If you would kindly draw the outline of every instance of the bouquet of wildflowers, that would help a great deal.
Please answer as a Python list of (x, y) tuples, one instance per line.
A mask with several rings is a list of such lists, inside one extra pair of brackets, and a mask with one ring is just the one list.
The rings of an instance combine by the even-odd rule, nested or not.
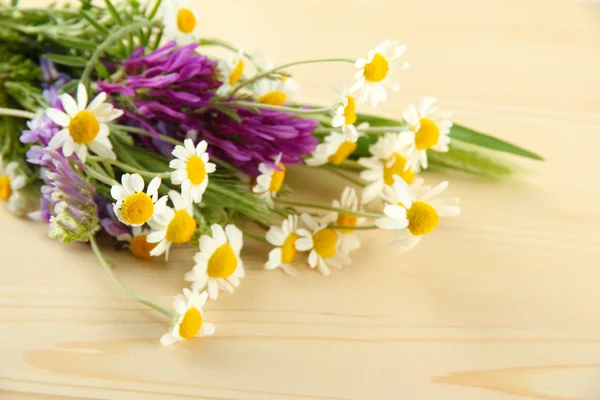
[[(309, 267), (328, 277), (331, 269), (350, 265), (350, 254), (360, 248), (359, 231), (371, 229), (390, 230), (394, 252), (407, 252), (435, 230), (443, 219), (459, 215), (459, 199), (443, 196), (449, 182), (426, 184), (420, 173), (431, 168), (495, 177), (510, 175), (514, 169), (496, 157), (498, 151), (540, 160), (534, 153), (452, 122), (448, 115), (439, 111), (433, 96), (410, 105), (394, 120), (367, 113), (398, 89), (407, 47), (394, 40), (385, 40), (369, 51), (348, 57), (298, 61), (280, 65), (219, 40), (201, 37), (199, 13), (185, 0), (157, 0), (149, 5), (129, 0), (97, 6), (83, 0), (80, 4), (54, 5), (42, 9), (21, 8), (15, 3), (0, 6), (0, 199), (11, 213), (47, 223), (50, 236), (65, 243), (88, 242), (105, 270), (131, 298), (172, 318), (172, 326), (160, 341), (164, 345), (216, 332), (214, 326), (203, 319), (206, 300), (216, 300), (221, 292), (233, 293), (245, 278), (241, 255), (244, 239), (261, 240), (272, 245), (263, 268), (293, 275), (298, 267)], [(172, 246), (188, 244), (198, 249), (184, 278), (191, 286), (175, 297), (170, 311), (129, 291), (118, 280), (96, 241), (103, 235), (141, 259), (168, 258)], [(299, 86), (292, 74), (296, 66), (312, 63), (348, 63), (347, 74), (339, 72), (348, 85), (337, 90), (338, 101), (328, 105), (303, 104), (293, 101)], [(338, 198), (327, 204), (295, 201), (284, 177), (289, 168), (317, 168), (345, 179), (348, 184)], [(226, 49), (229, 55), (221, 59), (207, 57), (204, 50), (212, 45)]]

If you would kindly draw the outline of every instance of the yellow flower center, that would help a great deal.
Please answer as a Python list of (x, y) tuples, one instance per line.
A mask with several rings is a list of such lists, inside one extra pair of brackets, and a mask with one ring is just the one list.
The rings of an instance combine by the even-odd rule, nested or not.
[(93, 141), (99, 133), (100, 127), (99, 121), (97, 119), (91, 112), (83, 110), (77, 113), (74, 118), (72, 118), (68, 128), (69, 132), (75, 143), (80, 144), (87, 144)]
[(204, 163), (199, 156), (194, 155), (189, 158), (186, 164), (186, 169), (188, 178), (193, 185), (198, 185), (202, 183), (206, 177), (206, 171)]
[(146, 223), (152, 216), (154, 212), (154, 204), (150, 196), (143, 192), (139, 192), (128, 196), (123, 202), (120, 211), (122, 220), (131, 225), (140, 225)]
[(150, 252), (156, 247), (157, 243), (151, 243), (147, 242), (147, 236), (142, 234), (133, 237), (130, 243), (129, 247), (132, 254), (141, 259), (148, 260), (152, 258)]
[(418, 150), (426, 150), (431, 148), (437, 144), (440, 136), (440, 132), (438, 126), (431, 120), (423, 117), (420, 121), (420, 127), (415, 136), (415, 145)]
[(389, 63), (387, 59), (382, 55), (380, 53), (376, 53), (373, 58), (371, 62), (365, 65), (364, 70), (364, 76), (366, 81), (371, 82), (380, 82), (386, 78), (389, 70)]
[(298, 252), (295, 246), (295, 243), (298, 238), (298, 235), (292, 232), (286, 239), (281, 247), (282, 253), (282, 263), (287, 264), (291, 263), (296, 257)]
[(194, 218), (189, 215), (187, 211), (183, 210), (177, 210), (173, 219), (168, 223), (165, 239), (172, 243), (181, 244), (189, 242), (196, 230), (197, 224)]
[(356, 113), (355, 99), (351, 96), (347, 96), (347, 104), (344, 109), (345, 123), (346, 125), (350, 125), (355, 123), (357, 118)]
[(287, 98), (286, 92), (278, 91), (275, 91), (264, 94), (257, 99), (259, 103), (277, 106), (281, 106), (285, 105)]
[[(358, 217), (354, 215), (348, 214), (340, 213), (337, 220), (337, 226), (355, 227), (357, 224)], [(352, 231), (352, 229), (338, 229), (341, 233), (345, 234), (353, 232)]]
[(192, 306), (186, 313), (183, 318), (180, 324), (179, 329), (179, 334), (182, 338), (186, 339), (190, 339), (195, 337), (199, 332), (203, 322), (202, 316), (199, 310)]
[(283, 164), (278, 164), (278, 167), (282, 169), (280, 170), (274, 170), (273, 173), (270, 184), (269, 191), (274, 193), (279, 192), (282, 186), (283, 182), (285, 178), (286, 170)]
[(412, 234), (416, 236), (428, 234), (436, 228), (439, 222), (439, 216), (436, 210), (429, 204), (422, 202), (415, 202), (409, 210), (407, 210), (407, 218), (409, 222), (408, 228)]
[(196, 25), (196, 19), (193, 13), (190, 9), (185, 8), (181, 8), (177, 15), (177, 22), (178, 28), (181, 32), (185, 33), (189, 33), (193, 31)]
[[(398, 175), (407, 183), (412, 183), (416, 174), (412, 169), (404, 170), (407, 162), (406, 158), (397, 153), (393, 153), (393, 155), (386, 161), (386, 165), (384, 167), (384, 183), (387, 185), (392, 185), (394, 182), (394, 175)], [(388, 165), (393, 158), (394, 160), (393, 164)]]
[(244, 63), (243, 59), (239, 59), (236, 64), (231, 73), (229, 77), (229, 83), (230, 85), (234, 85), (238, 82), (242, 75), (244, 68)]
[(324, 228), (313, 235), (314, 248), (318, 255), (324, 258), (328, 258), (333, 256), (336, 254), (337, 234), (334, 229), (328, 228)]
[(357, 144), (356, 142), (345, 141), (339, 146), (337, 152), (332, 155), (329, 158), (330, 163), (334, 165), (340, 165), (344, 161), (356, 150)]
[(230, 244), (227, 243), (222, 245), (214, 251), (209, 260), (208, 259), (207, 272), (208, 276), (212, 278), (228, 278), (234, 273), (237, 268), (238, 262), (237, 258)]
[(12, 195), (12, 191), (10, 179), (8, 176), (0, 176), (0, 200), (7, 201), (10, 197)]

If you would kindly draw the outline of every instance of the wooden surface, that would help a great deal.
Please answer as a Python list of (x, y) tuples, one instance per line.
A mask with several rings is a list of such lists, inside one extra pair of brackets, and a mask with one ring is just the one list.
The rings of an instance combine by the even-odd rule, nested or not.
[[(600, 143), (600, 88), (597, 26), (600, 14), (594, 5), (561, 1), (505, 0), (501, 1), (271, 0), (199, 0), (205, 35), (222, 37), (253, 51), (260, 45), (283, 61), (311, 57), (360, 55), (389, 35), (407, 43), (410, 69), (400, 74), (403, 90), (377, 111), (394, 116), (407, 102), (425, 94), (436, 95), (457, 120), (539, 151), (549, 159), (545, 164), (520, 162), (525, 172), (516, 181), (497, 183), (449, 175), (429, 174), (428, 180), (451, 179), (450, 194), (462, 197), (463, 215), (447, 222), (414, 251), (400, 258), (382, 245), (385, 233), (364, 233), (364, 249), (354, 254), (352, 266), (326, 279), (307, 269), (294, 279), (260, 269), (267, 249), (249, 241), (243, 253), (250, 272), (235, 295), (225, 295), (206, 309), (206, 318), (217, 325), (217, 336), (162, 349), (157, 341), (167, 328), (167, 321), (129, 301), (107, 277), (86, 245), (67, 247), (46, 237), (45, 227), (0, 212), (0, 399), (257, 399), (566, 400), (600, 400), (600, 171), (597, 160)], [(184, 285), (183, 274), (191, 268), (191, 249), (176, 249), (171, 264), (142, 264), (126, 253), (108, 253), (116, 263), (116, 273), (135, 291), (167, 306)], [(303, 100), (330, 100), (330, 83), (353, 70), (307, 66), (295, 71), (304, 86)], [(324, 175), (313, 174), (310, 183), (301, 185), (326, 198), (338, 193), (342, 185), (330, 188)]]

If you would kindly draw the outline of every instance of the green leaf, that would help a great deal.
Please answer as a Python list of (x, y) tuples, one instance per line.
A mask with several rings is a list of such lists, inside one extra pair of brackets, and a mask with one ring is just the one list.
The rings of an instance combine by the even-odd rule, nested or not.
[(451, 130), (450, 137), (457, 140), (479, 146), (494, 150), (513, 154), (532, 159), (542, 161), (545, 159), (539, 155), (510, 143), (482, 133), (477, 132), (473, 130), (460, 125), (455, 124)]
[(64, 85), (59, 89), (59, 93), (69, 93), (73, 91), (76, 87), (79, 82), (76, 80), (74, 80), (69, 82)]
[(114, 20), (120, 25), (123, 26), (124, 24), (118, 12), (110, 0), (105, 0), (105, 3)]
[(110, 74), (109, 72), (102, 62), (98, 62), (96, 65), (96, 69), (100, 78), (103, 79), (104, 79), (108, 78)]
[(103, 26), (97, 22), (96, 18), (89, 14), (89, 12), (84, 10), (80, 11), (82, 17), (85, 19), (100, 32), (101, 32), (106, 35), (110, 34), (109, 33), (108, 29), (107, 29)]
[(96, 50), (97, 44), (87, 40), (65, 37), (59, 36), (61, 37), (55, 37), (53, 40), (62, 45), (68, 48), (73, 48), (83, 50)]
[(43, 57), (57, 64), (73, 67), (83, 67), (88, 63), (85, 59), (80, 57), (70, 56), (55, 54), (44, 54)]
[(491, 178), (502, 178), (510, 176), (516, 172), (514, 168), (499, 159), (492, 157), (480, 151), (470, 149), (471, 145), (459, 144), (456, 142), (450, 144), (450, 151), (442, 153), (443, 152), (428, 151), (429, 169), (434, 170), (442, 169), (443, 170), (452, 170), (473, 175)]
[(366, 122), (372, 127), (379, 127), (383, 126), (387, 127), (404, 126), (405, 124), (401, 121), (394, 120), (377, 116), (357, 113), (357, 118), (356, 125)]

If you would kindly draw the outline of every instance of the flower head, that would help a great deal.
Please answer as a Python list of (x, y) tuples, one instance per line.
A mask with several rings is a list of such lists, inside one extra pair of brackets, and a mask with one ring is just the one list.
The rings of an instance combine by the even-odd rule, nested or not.
[(175, 170), (172, 175), (171, 179), (173, 184), (180, 185), (183, 195), (190, 198), (193, 202), (198, 203), (202, 200), (202, 196), (208, 184), (209, 179), (207, 174), (212, 173), (216, 170), (216, 165), (209, 162), (209, 156), (207, 152), (207, 142), (203, 140), (194, 147), (192, 139), (186, 139), (183, 146), (177, 145), (172, 153), (177, 158), (170, 162), (169, 166)]
[(310, 251), (308, 260), (310, 268), (317, 268), (325, 276), (330, 275), (330, 266), (340, 268), (350, 264), (350, 259), (347, 253), (341, 250), (341, 233), (327, 226), (334, 221), (332, 215), (328, 214), (320, 220), (318, 220), (305, 213), (300, 216), (308, 229), (300, 229), (296, 232), (300, 237), (296, 242), (296, 248), (300, 251)]
[(369, 123), (363, 123), (356, 127), (354, 125), (352, 128), (353, 133), (349, 136), (347, 132), (332, 132), (327, 136), (325, 137), (323, 142), (317, 145), (315, 151), (311, 153), (311, 157), (306, 159), (305, 163), (309, 166), (318, 166), (330, 163), (334, 165), (341, 165), (347, 158), (353, 154), (357, 147), (356, 139), (361, 135), (360, 131), (368, 127)]
[(221, 85), (217, 91), (217, 95), (223, 96), (230, 92), (239, 81), (243, 74), (245, 65), (243, 53), (241, 50), (236, 54), (231, 54), (220, 61), (217, 66), (217, 71), (220, 82), (221, 80)]
[(265, 78), (258, 81), (253, 88), (256, 98), (259, 103), (277, 106), (282, 106), (290, 103), (294, 95), (298, 92), (299, 88), (297, 82), (294, 80), (285, 76), (282, 76), (276, 79), (271, 79)]
[(178, 244), (188, 243), (192, 239), (197, 227), (197, 223), (193, 216), (193, 206), (191, 200), (187, 197), (175, 191), (169, 191), (169, 197), (175, 208), (166, 207), (160, 214), (157, 214), (148, 222), (153, 231), (148, 235), (147, 240), (150, 243), (158, 243), (154, 249), (149, 254), (156, 257), (166, 252), (166, 259), (168, 259), (170, 248), (173, 243)]
[(392, 187), (387, 189), (384, 197), (388, 203), (384, 209), (385, 216), (375, 220), (375, 224), (382, 229), (396, 231), (396, 239), (391, 243), (399, 245), (400, 252), (405, 252), (415, 247), (420, 241), (423, 236), (429, 234), (438, 226), (440, 217), (453, 217), (460, 213), (459, 198), (449, 198), (441, 199), (435, 198), (447, 188), (448, 182), (444, 181), (432, 188), (421, 190), (423, 194), (418, 198), (405, 181), (397, 176)]
[(356, 100), (354, 96), (350, 95), (346, 89), (341, 90), (341, 100), (338, 106), (335, 108), (333, 117), (331, 123), (332, 127), (336, 128), (341, 127), (346, 140), (350, 142), (356, 142), (359, 136), (359, 134), (354, 124), (355, 124), (357, 119), (356, 106)]
[(298, 251), (295, 244), (299, 237), (297, 233), (298, 227), (298, 215), (291, 214), (282, 222), (281, 226), (272, 226), (266, 234), (266, 240), (275, 247), (269, 253), (269, 258), (264, 267), (269, 270), (280, 268), (289, 275), (295, 275), (296, 271), (291, 265), (297, 255)]
[(358, 81), (350, 88), (350, 92), (361, 90), (359, 101), (361, 103), (370, 100), (373, 107), (387, 99), (386, 87), (395, 91), (399, 90), (400, 86), (392, 77), (392, 70), (406, 68), (407, 64), (397, 60), (404, 52), (407, 46), (398, 44), (399, 42), (388, 39), (380, 43), (380, 44), (368, 53), (367, 57), (356, 60), (355, 66), (359, 69), (355, 77)]
[(163, 22), (165, 26), (164, 32), (166, 39), (176, 41), (178, 45), (182, 46), (198, 42), (200, 38), (200, 32), (198, 20), (198, 13), (192, 6), (190, 0), (164, 0), (162, 4)]
[(114, 205), (114, 211), (119, 220), (123, 223), (130, 226), (140, 226), (148, 222), (153, 217), (157, 215), (162, 214), (166, 207), (167, 197), (158, 198), (158, 189), (161, 184), (161, 179), (157, 177), (153, 179), (149, 184), (146, 192), (144, 192), (144, 179), (138, 174), (124, 174), (121, 179), (121, 184), (113, 185), (111, 189), (111, 195), (117, 201)]
[(445, 115), (440, 115), (436, 106), (437, 99), (434, 97), (424, 97), (421, 101), (419, 107), (411, 103), (403, 113), (403, 118), (407, 125), (408, 131), (401, 133), (409, 143), (409, 147), (408, 151), (412, 164), (424, 169), (428, 167), (427, 151), (432, 150), (446, 153), (449, 149), (450, 138), (449, 136), (452, 123)]
[(88, 148), (95, 153), (105, 158), (116, 159), (116, 155), (112, 152), (112, 144), (109, 139), (109, 129), (106, 123), (120, 117), (124, 112), (116, 109), (109, 103), (104, 103), (107, 93), (101, 92), (88, 104), (87, 90), (84, 85), (80, 83), (77, 90), (77, 102), (68, 94), (62, 95), (61, 100), (65, 112), (55, 108), (48, 108), (45, 113), (52, 121), (63, 128), (49, 141), (49, 147), (56, 149), (62, 147), (63, 154), (67, 157), (75, 152), (83, 163), (87, 159)]
[[(353, 228), (365, 223), (365, 218), (342, 212), (332, 212), (331, 219), (334, 220), (338, 230), (341, 234), (341, 241), (340, 248), (342, 252), (348, 253), (356, 250), (360, 248), (360, 240), (355, 234)], [(339, 202), (337, 199), (332, 202), (333, 207), (347, 210), (355, 212), (359, 211), (360, 205), (358, 197), (355, 189), (351, 187), (346, 187), (343, 191)]]
[(1, 156), (0, 157), (0, 201), (7, 203), (8, 210), (12, 213), (19, 216), (23, 214), (23, 210), (24, 200), (19, 191), (26, 185), (26, 177), (23, 175), (18, 173), (19, 169), (18, 163), (12, 162), (5, 164)]
[(286, 170), (285, 166), (281, 162), (282, 155), (280, 154), (274, 159), (275, 167), (271, 166), (265, 163), (261, 163), (258, 170), (262, 173), (256, 179), (256, 183), (252, 189), (259, 197), (264, 199), (271, 208), (273, 205), (273, 200), (281, 189), (285, 178)]
[(210, 336), (214, 334), (215, 328), (213, 324), (203, 320), (203, 309), (208, 297), (206, 292), (191, 291), (188, 289), (183, 289), (183, 295), (174, 296), (173, 306), (175, 314), (172, 327), (169, 332), (162, 336), (160, 340), (161, 344), (165, 346), (184, 340), (191, 339), (198, 336)]
[(398, 175), (408, 183), (412, 183), (416, 175), (414, 168), (409, 159), (409, 154), (407, 153), (408, 139), (396, 133), (389, 133), (379, 138), (377, 142), (368, 148), (373, 157), (359, 159), (358, 163), (367, 168), (360, 175), (361, 179), (370, 183), (365, 188), (362, 194), (362, 203), (367, 203), (373, 200), (382, 193), (385, 186), (391, 186), (394, 182), (394, 176)]
[(204, 235), (200, 237), (199, 244), (200, 251), (196, 253), (194, 257), (195, 265), (192, 270), (186, 274), (185, 279), (191, 282), (194, 289), (203, 290), (206, 286), (210, 299), (216, 299), (220, 289), (231, 293), (240, 283), (240, 279), (244, 277), (245, 273), (242, 260), (240, 258), (240, 252), (243, 245), (243, 241), (242, 232), (232, 224), (228, 225), (224, 228), (217, 224), (211, 225), (212, 236)]

